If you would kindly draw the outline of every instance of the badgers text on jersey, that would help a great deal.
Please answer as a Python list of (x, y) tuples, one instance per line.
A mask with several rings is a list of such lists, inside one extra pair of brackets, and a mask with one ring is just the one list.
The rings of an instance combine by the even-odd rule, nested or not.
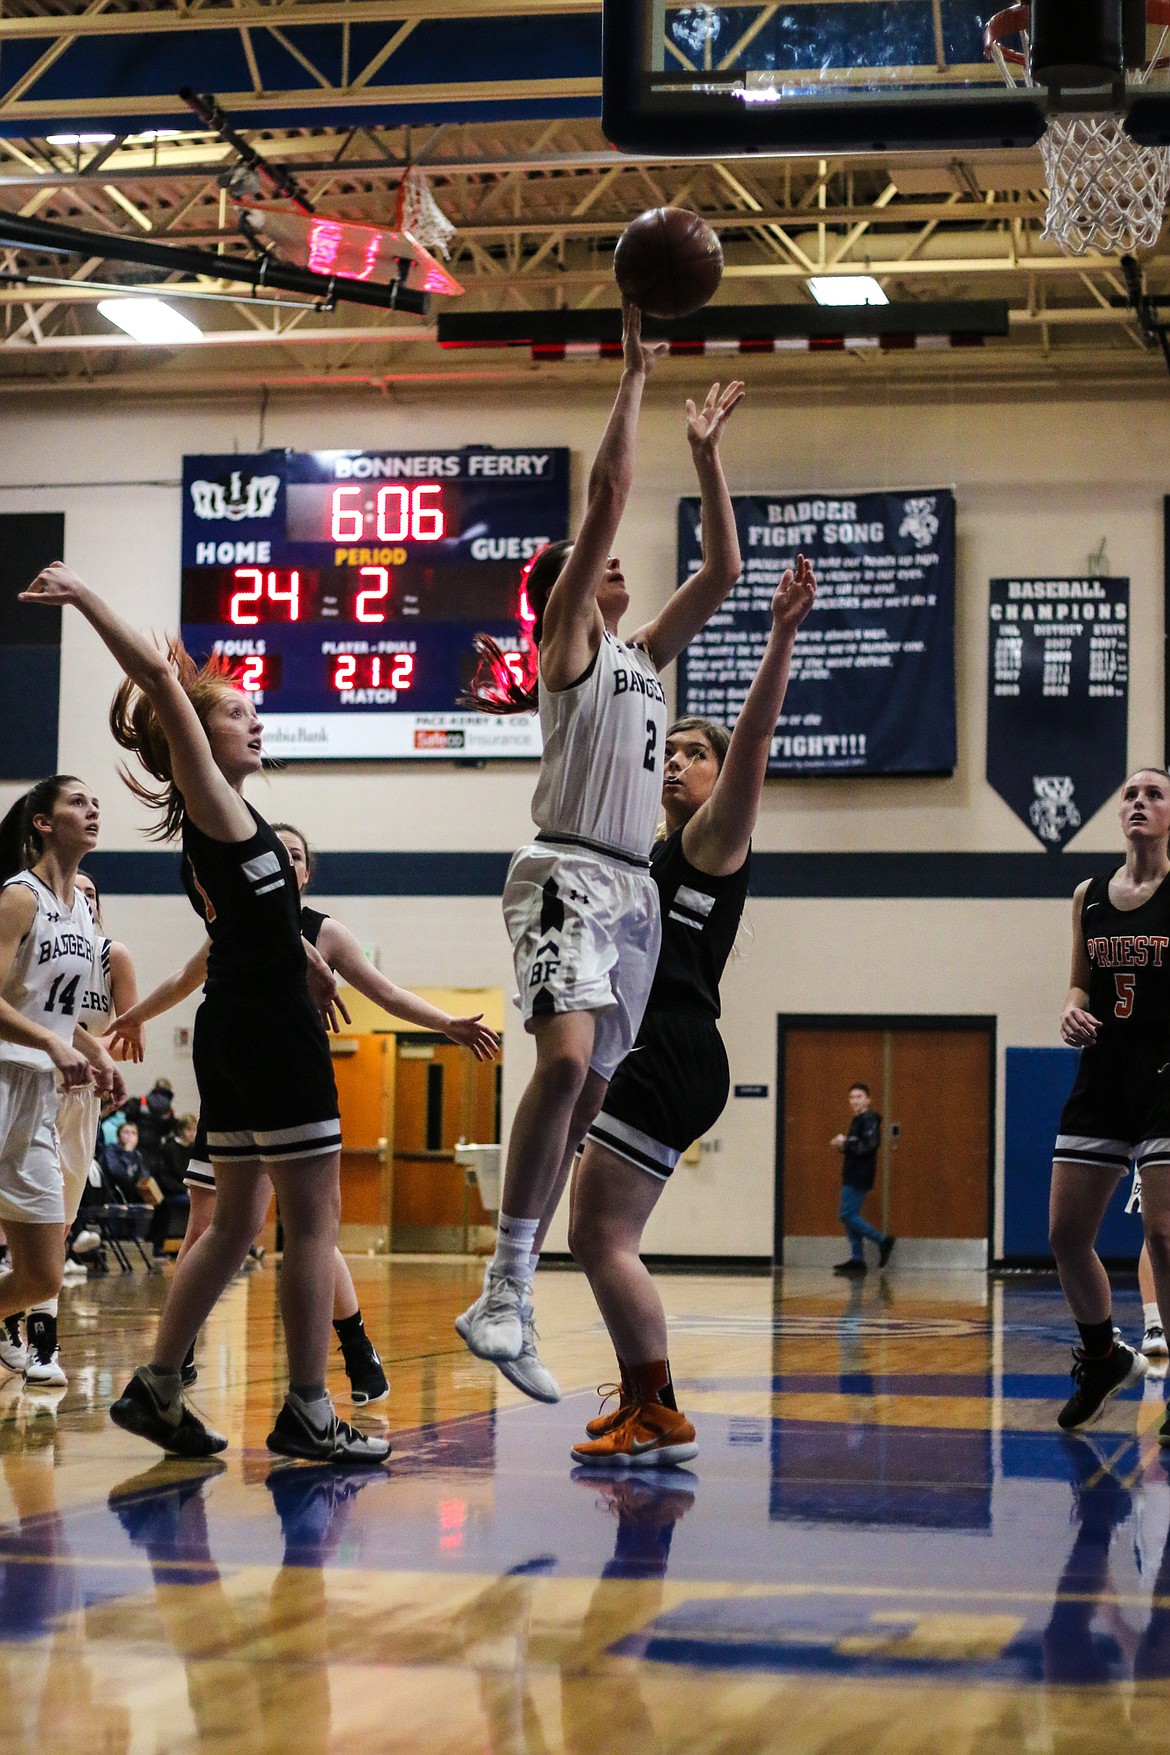
[[(85, 1000), (93, 981), (97, 934), (88, 905), (80, 891), (75, 891), (71, 908), (66, 906), (34, 872), (25, 871), (10, 879), (5, 887), (18, 886), (30, 890), (36, 902), (36, 914), (13, 959), (4, 988), (4, 998), (25, 1018), (47, 1028), (64, 1041), (70, 1041), (80, 1020)], [(0, 1058), (47, 1069), (52, 1065), (46, 1052), (13, 1043), (0, 1044)]]

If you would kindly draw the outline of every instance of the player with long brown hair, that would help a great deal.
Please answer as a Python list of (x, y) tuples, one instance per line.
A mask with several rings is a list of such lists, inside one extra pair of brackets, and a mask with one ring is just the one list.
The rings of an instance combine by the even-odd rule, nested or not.
[(219, 1192), (212, 1224), (176, 1271), (159, 1325), (151, 1362), (138, 1370), (110, 1411), (115, 1423), (181, 1455), (210, 1455), (227, 1445), (184, 1403), (180, 1372), (188, 1348), (229, 1280), (241, 1265), (266, 1213), (272, 1181), (280, 1200), (285, 1236), (280, 1293), (291, 1382), (267, 1444), (279, 1453), (332, 1462), (380, 1463), (390, 1448), (338, 1421), (325, 1387), (339, 1206), (340, 1124), (328, 1042), (307, 978), (312, 965), (318, 998), (326, 1007), (337, 994), (336, 980), (315, 952), (310, 966), (301, 937), (299, 896), (288, 854), (270, 826), (242, 796), (244, 784), (262, 767), (262, 728), (253, 703), (215, 663), (200, 670), (176, 639), (161, 652), (63, 563), (43, 569), (21, 600), (75, 608), (89, 621), (126, 674), (111, 708), (111, 727), (119, 744), (136, 756), (154, 784), (126, 776), (133, 793), (157, 812), (156, 837), (183, 839), (183, 885), (211, 940), (205, 996), (195, 1023), (192, 1058)]
[(121, 1101), (126, 1096), (122, 1079), (106, 1051), (82, 1026), (82, 1005), (93, 980), (98, 930), (76, 879), (80, 862), (96, 846), (100, 825), (100, 804), (91, 789), (74, 775), (56, 774), (38, 782), (11, 806), (0, 827), (0, 1210), (11, 1260), (10, 1270), (0, 1276), (0, 1319), (9, 1318), (37, 1303), (56, 1300), (64, 1273), (66, 1201), (57, 1128), (60, 1093), (92, 1087)]

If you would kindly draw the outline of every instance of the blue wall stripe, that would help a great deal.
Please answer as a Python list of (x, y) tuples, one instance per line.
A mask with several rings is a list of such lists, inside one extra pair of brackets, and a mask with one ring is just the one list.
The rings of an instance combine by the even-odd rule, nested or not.
[[(1117, 868), (1121, 855), (1051, 855), (1040, 853), (930, 853), (756, 854), (753, 864), (752, 896), (762, 899), (1069, 899), (1079, 881)], [(336, 896), (439, 896), (498, 897), (502, 891), (510, 855), (506, 851), (463, 852), (321, 852), (315, 887), (321, 894)], [(87, 863), (106, 893), (127, 895), (164, 895), (179, 890), (178, 856), (174, 851), (146, 849), (94, 853)]]

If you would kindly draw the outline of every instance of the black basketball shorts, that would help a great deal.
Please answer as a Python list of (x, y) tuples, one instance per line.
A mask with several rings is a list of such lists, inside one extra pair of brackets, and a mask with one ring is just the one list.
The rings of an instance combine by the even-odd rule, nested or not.
[(257, 1159), (268, 1165), (340, 1150), (341, 1138), (337, 1095), (325, 1028), (306, 990), (215, 990), (206, 997), (197, 1014), (193, 1038), (193, 1058), (210, 1161), (215, 1165)]
[(726, 1104), (730, 1086), (728, 1060), (715, 1018), (708, 1011), (694, 1010), (648, 1010), (635, 1044), (613, 1075), (600, 1113), (587, 1136), (662, 1181), (669, 1179), (681, 1154), (716, 1123)]
[(1097, 1043), (1082, 1050), (1074, 1087), (1063, 1109), (1054, 1155), (1057, 1160), (1125, 1172), (1132, 1160), (1139, 1171), (1161, 1165), (1170, 1166), (1170, 1032), (1105, 1031)]
[(205, 1126), (200, 1116), (195, 1138), (192, 1144), (190, 1158), (183, 1180), (186, 1187), (204, 1189), (214, 1192), (216, 1187), (214, 1174), (211, 1164)]

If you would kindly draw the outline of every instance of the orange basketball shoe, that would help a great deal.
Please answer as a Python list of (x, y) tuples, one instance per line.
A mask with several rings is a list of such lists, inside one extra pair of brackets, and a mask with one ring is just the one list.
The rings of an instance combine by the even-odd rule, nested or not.
[(658, 1401), (641, 1401), (630, 1407), (621, 1423), (602, 1436), (575, 1446), (570, 1454), (577, 1463), (592, 1466), (618, 1468), (654, 1468), (679, 1465), (694, 1458), (698, 1450), (694, 1428), (684, 1415)]
[[(602, 1403), (602, 1410), (599, 1415), (586, 1423), (586, 1431), (591, 1440), (605, 1436), (624, 1422), (632, 1410), (634, 1403), (626, 1385), (617, 1382), (598, 1385), (597, 1391)], [(604, 1409), (607, 1402), (616, 1396), (617, 1405), (607, 1413)]]

